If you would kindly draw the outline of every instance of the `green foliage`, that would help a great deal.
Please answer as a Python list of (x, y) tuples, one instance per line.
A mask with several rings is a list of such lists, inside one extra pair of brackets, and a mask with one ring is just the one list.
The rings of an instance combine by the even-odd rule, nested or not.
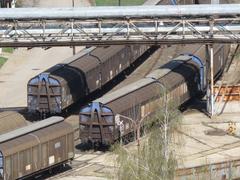
[(160, 104), (156, 111), (155, 115), (148, 119), (145, 124), (145, 127), (147, 127), (148, 134), (147, 141), (141, 142), (141, 146), (135, 151), (131, 151), (121, 146), (115, 147), (115, 151), (118, 156), (116, 163), (117, 171), (114, 178), (121, 180), (169, 180), (174, 179), (175, 171), (177, 164), (176, 158), (174, 154), (173, 147), (170, 145), (173, 144), (176, 128), (180, 128), (181, 120), (181, 116), (174, 103), (167, 100), (164, 101), (167, 103), (158, 103)]
[(175, 158), (172, 152), (170, 152), (169, 157), (165, 158), (163, 149), (164, 144), (159, 131), (157, 129), (151, 133), (148, 141), (141, 146), (139, 148), (138, 152), (130, 152), (123, 147), (119, 147), (117, 151), (118, 156), (117, 161), (118, 164), (117, 179), (122, 180), (163, 180), (174, 179), (174, 173), (177, 163)]
[(3, 48), (2, 51), (8, 53), (13, 53), (14, 49), (12, 48)]
[[(119, 4), (119, 0), (95, 0), (96, 4), (96, 6), (118, 6)], [(127, 6), (136, 5), (141, 5), (143, 4), (145, 0), (120, 0), (120, 2), (121, 6), (125, 6), (129, 5)]]
[(7, 60), (7, 58), (3, 57), (0, 57), (0, 68)]

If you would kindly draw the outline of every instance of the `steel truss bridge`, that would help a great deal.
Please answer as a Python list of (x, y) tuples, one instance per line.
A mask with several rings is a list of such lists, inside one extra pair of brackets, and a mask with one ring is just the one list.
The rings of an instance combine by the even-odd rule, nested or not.
[(137, 44), (167, 44), (218, 43), (240, 43), (240, 4), (223, 4), (221, 5), (192, 5), (166, 6), (143, 6), (121, 7), (96, 7), (74, 8), (48, 8), (50, 9), (32, 8), (0, 9), (0, 47), (19, 47), (66, 46), (89, 45)]

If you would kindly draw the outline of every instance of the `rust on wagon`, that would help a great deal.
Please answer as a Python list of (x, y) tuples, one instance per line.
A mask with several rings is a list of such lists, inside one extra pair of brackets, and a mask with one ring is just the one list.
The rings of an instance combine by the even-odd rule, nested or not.
[(112, 110), (100, 103), (95, 102), (81, 109), (80, 114), (80, 135), (82, 142), (85, 142), (90, 141), (94, 143), (95, 142), (102, 142), (106, 144), (113, 143), (114, 141), (114, 134), (116, 133), (115, 124), (114, 114), (113, 114)]
[(225, 84), (221, 86), (214, 86), (214, 94), (216, 98), (216, 101), (219, 102), (222, 100), (223, 101), (240, 101), (240, 84), (234, 85), (227, 85)]

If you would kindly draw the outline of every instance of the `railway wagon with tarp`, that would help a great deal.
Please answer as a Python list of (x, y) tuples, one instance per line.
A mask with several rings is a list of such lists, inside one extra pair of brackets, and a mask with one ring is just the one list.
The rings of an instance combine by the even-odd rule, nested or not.
[[(94, 143), (106, 144), (110, 144), (122, 137), (130, 135), (134, 130), (136, 122), (147, 116), (153, 115), (158, 108), (163, 108), (167, 98), (169, 102), (174, 102), (175, 106), (179, 106), (186, 102), (193, 97), (206, 92), (207, 82), (207, 76), (206, 65), (207, 61), (206, 57), (206, 49), (205, 45), (195, 45), (195, 51), (191, 52), (185, 53), (175, 58), (168, 63), (150, 73), (146, 77), (106, 95), (96, 100), (80, 110), (80, 137), (83, 142), (87, 142), (90, 141)], [(214, 45), (214, 70), (213, 70), (215, 79), (219, 77), (223, 69), (229, 54), (229, 45)]]
[(28, 108), (29, 112), (35, 112), (53, 114), (60, 113), (67, 108), (76, 102), (84, 98), (91, 93), (102, 88), (105, 85), (116, 77), (125, 70), (139, 58), (150, 47), (143, 45), (129, 45), (124, 46), (119, 44), (118, 46), (98, 47), (91, 47), (83, 50), (74, 56), (66, 60), (62, 63), (54, 66), (42, 73), (41, 73), (33, 78), (28, 82), (28, 88), (27, 92), (28, 96)]
[(0, 179), (9, 180), (28, 177), (41, 172), (66, 163), (74, 158), (74, 135), (73, 129), (71, 125), (63, 121), (64, 119), (60, 117), (55, 116), (39, 122), (14, 130), (4, 134), (0, 135)]

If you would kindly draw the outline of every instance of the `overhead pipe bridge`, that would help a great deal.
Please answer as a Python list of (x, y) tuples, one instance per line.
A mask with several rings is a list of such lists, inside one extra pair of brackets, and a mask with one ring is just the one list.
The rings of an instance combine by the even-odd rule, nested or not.
[(0, 47), (21, 47), (66, 46), (89, 45), (103, 45), (126, 44), (149, 44), (153, 45), (160, 44), (184, 44), (201, 43), (205, 44), (218, 43), (240, 43), (240, 4), (222, 4), (220, 5), (180, 5), (172, 6), (168, 5), (152, 6), (111, 7), (95, 7), (73, 8), (30, 8), (0, 9)]

